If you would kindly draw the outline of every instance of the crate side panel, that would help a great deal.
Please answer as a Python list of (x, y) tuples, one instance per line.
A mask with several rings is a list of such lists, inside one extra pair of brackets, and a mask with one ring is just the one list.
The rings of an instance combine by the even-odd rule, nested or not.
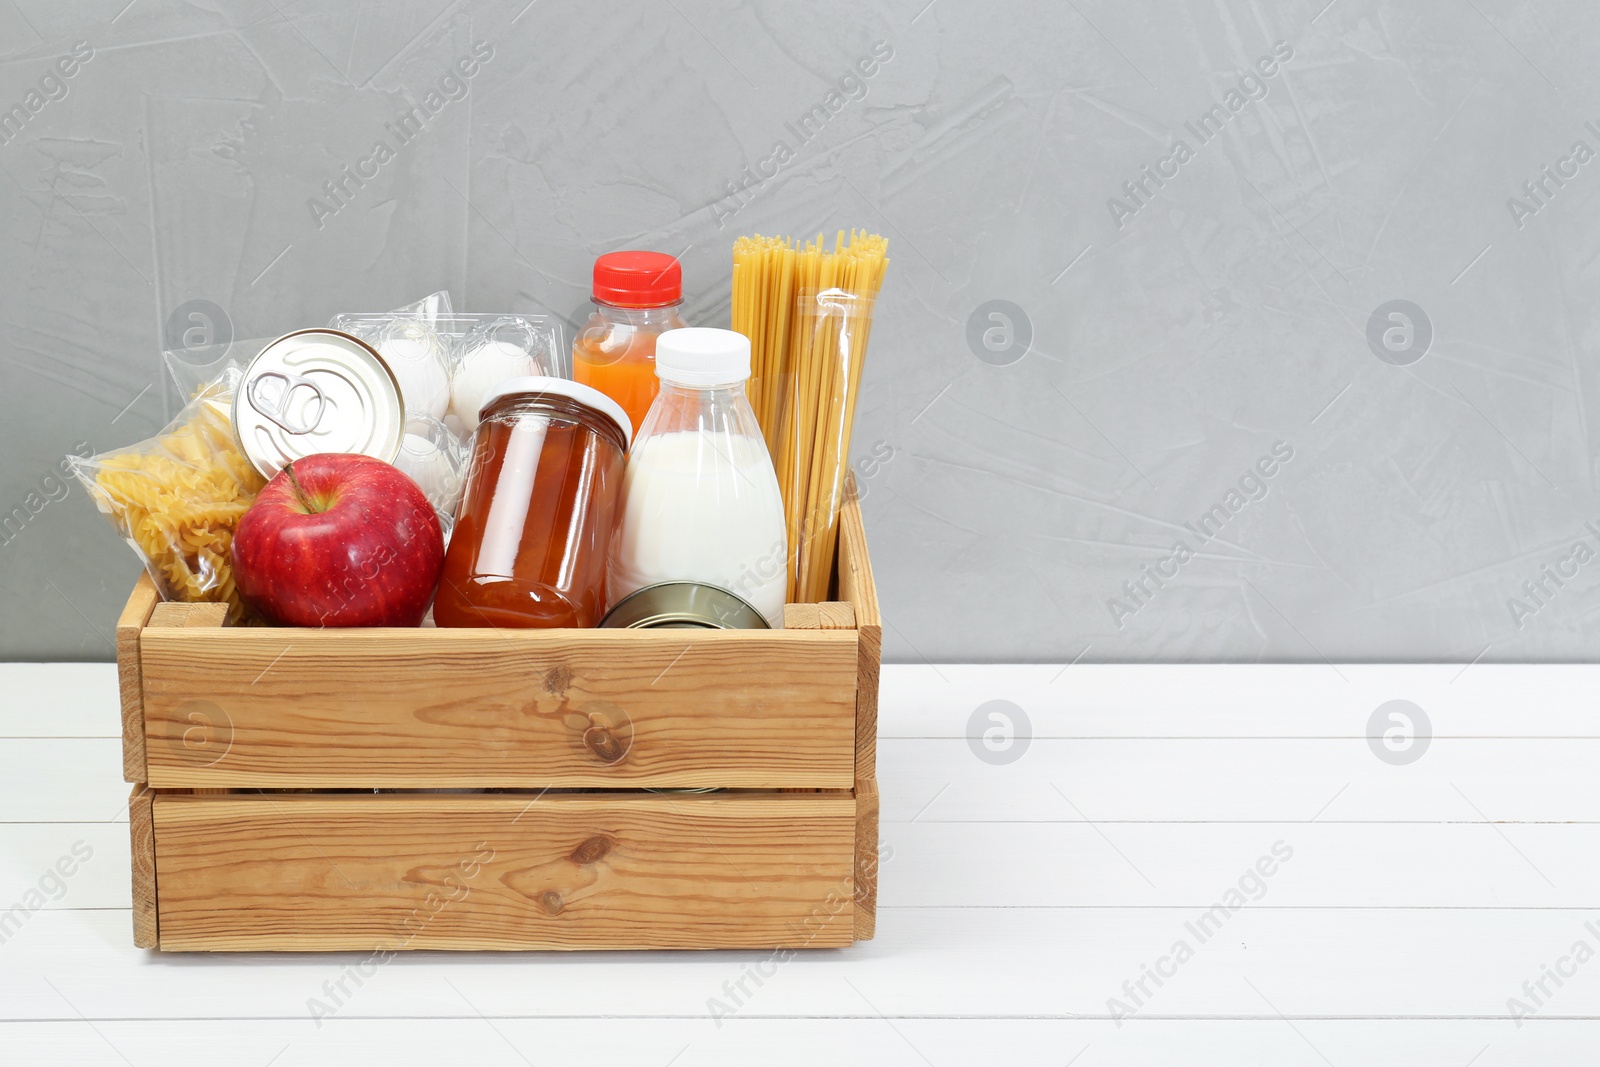
[(855, 926), (851, 894), (856, 828), (851, 794), (825, 795), (588, 795), (499, 796), (312, 795), (156, 796), (155, 817), (163, 950), (571, 949), (827, 947), (851, 943)]
[(849, 788), (853, 781), (858, 656), (851, 631), (545, 631), (445, 630), (149, 629), (143, 638), (146, 743), (151, 785), (166, 787), (469, 787), (496, 786)]

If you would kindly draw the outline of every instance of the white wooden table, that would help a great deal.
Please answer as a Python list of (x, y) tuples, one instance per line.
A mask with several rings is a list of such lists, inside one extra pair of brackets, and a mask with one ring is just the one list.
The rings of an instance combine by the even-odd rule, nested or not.
[[(408, 954), (356, 982), (357, 955), (181, 955), (131, 947), (127, 835), (114, 670), (110, 665), (0, 666), (0, 1063), (546, 1063), (645, 1064), (1109, 1064), (1432, 1065), (1574, 1064), (1600, 1061), (1600, 923), (1600, 666), (885, 667), (879, 754), (884, 846), (877, 940), (773, 965), (767, 953)], [(1374, 711), (1390, 700), (1410, 700), (1432, 723), (1407, 743), (1397, 719), (1394, 748), (1366, 739)], [(969, 743), (974, 710), (997, 699), (1024, 709), (1032, 729)]]

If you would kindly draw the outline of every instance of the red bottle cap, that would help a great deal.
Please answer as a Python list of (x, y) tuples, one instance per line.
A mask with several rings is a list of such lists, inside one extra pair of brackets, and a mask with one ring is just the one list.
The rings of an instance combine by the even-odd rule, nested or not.
[(649, 251), (619, 251), (602, 255), (595, 262), (593, 274), (593, 297), (596, 301), (623, 307), (656, 307), (680, 302), (682, 296), (681, 267), (673, 255)]

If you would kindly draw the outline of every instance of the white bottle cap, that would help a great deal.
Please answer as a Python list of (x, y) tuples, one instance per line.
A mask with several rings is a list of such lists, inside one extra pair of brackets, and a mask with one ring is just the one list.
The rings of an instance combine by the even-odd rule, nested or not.
[(655, 362), (656, 374), (661, 379), (678, 385), (701, 388), (738, 383), (749, 378), (751, 371), (750, 341), (742, 334), (726, 329), (689, 327), (670, 330), (659, 335), (656, 342)]

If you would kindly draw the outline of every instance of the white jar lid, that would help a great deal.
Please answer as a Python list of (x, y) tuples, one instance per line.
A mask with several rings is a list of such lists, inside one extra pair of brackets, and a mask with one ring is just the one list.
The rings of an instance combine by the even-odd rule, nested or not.
[(540, 376), (521, 376), (505, 380), (486, 393), (479, 410), (479, 419), (483, 418), (490, 406), (505, 396), (524, 393), (554, 395), (569, 398), (593, 409), (614, 421), (624, 435), (624, 452), (630, 447), (633, 429), (630, 418), (619, 404), (598, 389), (563, 378)]
[(664, 331), (656, 340), (655, 367), (658, 378), (679, 385), (691, 387), (707, 387), (733, 384), (748, 379), (751, 372), (750, 342), (746, 336), (735, 331), (715, 328), (690, 327)]

